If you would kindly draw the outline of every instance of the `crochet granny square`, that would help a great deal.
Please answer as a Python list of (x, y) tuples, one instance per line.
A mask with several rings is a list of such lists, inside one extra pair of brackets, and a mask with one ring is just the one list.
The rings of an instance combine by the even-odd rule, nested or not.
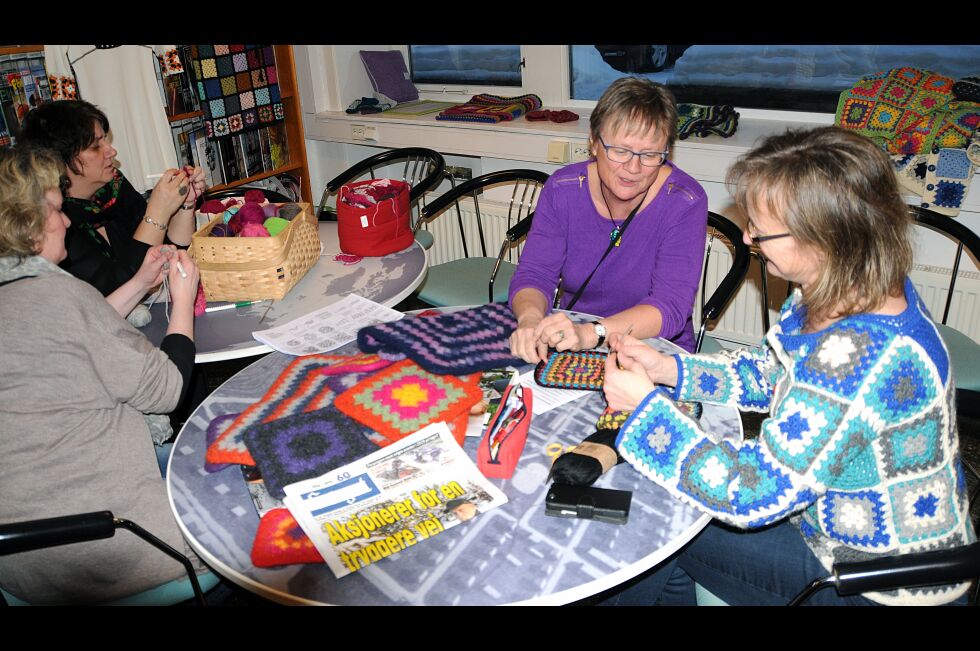
[(336, 398), (335, 405), (342, 412), (378, 432), (390, 442), (394, 442), (434, 422), (443, 421), (449, 423), (468, 414), (470, 408), (483, 398), (478, 384), (479, 374), (463, 377), (433, 374), (406, 359), (363, 380)]
[(244, 433), (244, 440), (261, 473), (270, 494), (281, 499), (285, 497), (284, 486), (301, 480), (313, 478), (357, 460), (376, 450), (377, 446), (371, 443), (363, 436), (359, 425), (331, 407), (310, 412), (298, 414), (250, 426)]
[(565, 351), (552, 353), (548, 359), (542, 361), (536, 366), (534, 376), (536, 382), (542, 386), (565, 389), (601, 391), (603, 386), (605, 361), (608, 357), (607, 353), (595, 351)]
[(512, 356), (509, 344), (509, 337), (516, 327), (516, 321), (506, 305), (495, 303), (470, 309), (428, 317), (407, 317), (398, 321), (368, 327), (359, 330), (357, 342), (361, 351), (382, 355), (403, 354), (427, 371), (437, 374), (463, 375), (501, 367), (523, 365), (523, 361)]
[(251, 557), (253, 564), (258, 567), (270, 567), (298, 563), (323, 563), (323, 558), (289, 511), (284, 508), (272, 509), (261, 518), (252, 549)]
[[(335, 396), (363, 377), (363, 373), (351, 375), (350, 371), (359, 366), (368, 372), (391, 363), (372, 355), (357, 354), (353, 355), (312, 355), (299, 357), (287, 366), (260, 400), (245, 409), (209, 447), (206, 453), (206, 462), (211, 464), (226, 463), (256, 465), (242, 437), (244, 432), (250, 425), (267, 422), (290, 415), (322, 409), (331, 405)], [(334, 366), (339, 365), (348, 370), (346, 375), (326, 375), (322, 372)]]

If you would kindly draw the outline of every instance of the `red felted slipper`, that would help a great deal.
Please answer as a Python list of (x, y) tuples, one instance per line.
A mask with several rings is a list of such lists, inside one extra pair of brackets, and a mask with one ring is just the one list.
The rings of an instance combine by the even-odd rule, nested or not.
[(552, 115), (552, 111), (545, 109), (540, 110), (532, 111), (525, 115), (525, 118), (530, 121), (545, 121), (549, 120), (550, 116)]
[(563, 110), (559, 111), (552, 111), (549, 118), (552, 122), (561, 123), (576, 121), (579, 119), (579, 115), (569, 110)]

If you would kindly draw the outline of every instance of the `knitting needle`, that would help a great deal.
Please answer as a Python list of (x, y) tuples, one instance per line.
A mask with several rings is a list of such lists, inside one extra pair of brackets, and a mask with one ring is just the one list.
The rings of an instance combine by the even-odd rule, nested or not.
[(176, 262), (176, 266), (182, 278), (187, 278), (187, 275), (180, 261), (179, 260)]
[[(634, 326), (630, 324), (627, 329), (623, 336), (624, 337), (629, 335), (632, 331)], [(620, 370), (625, 370), (620, 361), (617, 355), (617, 368)], [(617, 352), (610, 347), (610, 354)]]
[(260, 323), (262, 323), (266, 317), (266, 316), (271, 309), (273, 305), (272, 301), (270, 303), (266, 310), (263, 314), (259, 322)]

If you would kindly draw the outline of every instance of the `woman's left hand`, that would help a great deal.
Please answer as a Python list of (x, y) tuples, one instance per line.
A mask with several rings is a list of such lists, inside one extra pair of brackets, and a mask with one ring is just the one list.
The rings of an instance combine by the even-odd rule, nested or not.
[(146, 291), (160, 284), (166, 274), (165, 266), (172, 254), (173, 246), (158, 245), (149, 248), (140, 267), (133, 277), (139, 284)]
[(200, 197), (207, 189), (205, 173), (202, 167), (192, 167), (188, 166), (184, 168), (184, 170), (188, 177), (193, 190), (191, 194), (195, 200)]
[(640, 363), (633, 359), (623, 359), (624, 368), (620, 369), (617, 363), (618, 357), (617, 353), (610, 353), (606, 361), (603, 391), (609, 407), (614, 410), (625, 411), (632, 411), (639, 405), (642, 400), (654, 390), (655, 386), (648, 376), (646, 371)]
[(573, 323), (566, 314), (558, 312), (550, 315), (541, 320), (534, 331), (534, 338), (542, 343), (559, 351), (578, 351), (590, 347), (590, 335), (593, 331), (591, 324), (583, 324)]

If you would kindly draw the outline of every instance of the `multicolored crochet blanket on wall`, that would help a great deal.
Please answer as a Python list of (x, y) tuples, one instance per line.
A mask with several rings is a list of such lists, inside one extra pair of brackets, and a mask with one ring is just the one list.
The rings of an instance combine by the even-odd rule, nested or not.
[(249, 130), (256, 129), (284, 120), (284, 110), (281, 98), (273, 45), (194, 45), (191, 50), (198, 92), (209, 138), (218, 138)]
[(953, 79), (930, 71), (906, 67), (873, 74), (861, 78), (854, 87), (841, 93), (836, 114), (836, 124), (871, 138), (891, 155), (901, 186), (922, 197), (922, 206), (943, 214), (956, 216), (963, 205), (973, 173), (973, 165), (980, 165), (980, 136), (976, 133), (980, 120), (980, 106), (970, 84), (955, 83)]

